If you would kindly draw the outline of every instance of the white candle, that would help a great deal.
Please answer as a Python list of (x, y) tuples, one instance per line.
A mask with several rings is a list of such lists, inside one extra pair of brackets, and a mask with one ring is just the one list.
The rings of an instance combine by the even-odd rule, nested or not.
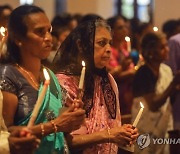
[(50, 83), (50, 78), (48, 73), (46, 69), (44, 67), (43, 72), (45, 77), (45, 81), (41, 92), (39, 95), (34, 108), (32, 112), (31, 117), (28, 123), (28, 127), (33, 126), (39, 112), (39, 110), (41, 106), (43, 101), (46, 94), (46, 92)]
[(127, 51), (130, 52), (131, 52), (131, 44), (130, 37), (126, 36), (125, 39), (127, 43)]
[(86, 62), (82, 61), (82, 65), (83, 67), (81, 73), (79, 84), (79, 89), (83, 89), (84, 84), (85, 72), (85, 63)]
[(5, 42), (6, 40), (5, 34), (6, 30), (4, 27), (0, 27), (0, 32), (2, 36), (2, 39), (0, 45), (0, 56)]
[(136, 118), (133, 123), (133, 126), (136, 127), (142, 115), (144, 107), (142, 103), (140, 102), (141, 109), (139, 111), (136, 117)]

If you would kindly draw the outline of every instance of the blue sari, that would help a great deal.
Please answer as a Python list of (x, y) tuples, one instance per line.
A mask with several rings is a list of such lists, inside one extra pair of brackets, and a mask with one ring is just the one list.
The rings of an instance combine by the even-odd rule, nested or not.
[[(48, 111), (53, 111), (53, 112), (56, 118), (59, 114), (59, 109), (62, 108), (61, 97), (62, 99), (61, 93), (61, 89), (58, 81), (56, 77), (52, 71), (48, 70), (50, 77), (50, 85), (47, 90), (44, 100), (40, 108), (40, 109), (39, 113), (35, 122), (35, 124), (44, 123), (48, 121), (45, 114)], [(58, 132), (56, 133), (50, 134), (42, 138), (41, 141), (40, 147), (35, 151), (35, 154), (60, 154), (64, 153), (64, 136), (62, 132)], [(31, 116), (31, 112), (29, 115), (18, 123), (20, 125), (27, 125), (29, 120)], [(38, 94), (39, 95), (42, 89), (43, 85), (43, 83), (41, 83)]]

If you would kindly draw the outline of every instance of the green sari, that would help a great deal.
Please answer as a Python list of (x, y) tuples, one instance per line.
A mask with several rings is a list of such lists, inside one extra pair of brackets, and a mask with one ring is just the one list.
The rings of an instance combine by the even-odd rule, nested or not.
[[(50, 85), (47, 90), (44, 100), (40, 108), (40, 109), (39, 113), (35, 122), (35, 124), (44, 123), (48, 121), (45, 114), (48, 111), (53, 111), (53, 112), (56, 118), (59, 114), (59, 109), (62, 108), (61, 97), (62, 99), (61, 93), (61, 89), (58, 81), (56, 78), (56, 77), (52, 71), (48, 70), (50, 77)], [(58, 132), (56, 133), (50, 134), (42, 138), (41, 141), (40, 147), (34, 152), (37, 154), (60, 154), (64, 153), (64, 136), (62, 132)], [(28, 116), (18, 123), (20, 125), (27, 125), (29, 120), (31, 116), (31, 112)], [(43, 83), (41, 83), (38, 94), (39, 95), (42, 89), (43, 85)]]

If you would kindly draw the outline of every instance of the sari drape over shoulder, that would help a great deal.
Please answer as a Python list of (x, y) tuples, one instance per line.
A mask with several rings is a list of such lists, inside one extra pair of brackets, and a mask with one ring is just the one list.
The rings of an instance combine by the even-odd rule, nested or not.
[[(47, 91), (43, 102), (40, 108), (40, 110), (36, 120), (35, 123), (36, 124), (47, 122), (46, 116), (46, 112), (50, 110), (51, 112), (52, 110), (56, 118), (59, 114), (59, 110), (62, 106), (61, 101), (61, 89), (59, 84), (55, 76), (52, 72), (53, 71), (48, 70), (49, 73), (51, 78), (50, 81), (50, 86), (49, 86)], [(35, 153), (40, 154), (62, 153), (63, 153), (64, 149), (64, 136), (62, 132), (58, 132), (55, 134), (53, 133), (46, 136), (41, 139), (41, 143), (39, 148), (37, 149)], [(32, 111), (30, 114), (26, 116), (23, 120), (19, 121), (18, 125), (27, 125), (29, 120), (31, 116)], [(41, 83), (39, 90), (38, 95), (40, 94), (43, 86), (43, 83)]]

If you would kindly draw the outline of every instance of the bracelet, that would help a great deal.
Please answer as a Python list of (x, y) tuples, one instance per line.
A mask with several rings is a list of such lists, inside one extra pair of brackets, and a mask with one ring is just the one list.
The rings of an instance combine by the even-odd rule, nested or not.
[(41, 122), (40, 124), (41, 128), (41, 132), (42, 138), (44, 136), (45, 132), (44, 126)]
[(57, 129), (58, 130), (56, 125), (52, 119), (51, 121), (50, 121), (53, 126), (54, 130), (54, 133), (57, 133)]
[(110, 143), (110, 137), (111, 133), (110, 135), (110, 129), (108, 127), (107, 131), (108, 135), (108, 143)]

